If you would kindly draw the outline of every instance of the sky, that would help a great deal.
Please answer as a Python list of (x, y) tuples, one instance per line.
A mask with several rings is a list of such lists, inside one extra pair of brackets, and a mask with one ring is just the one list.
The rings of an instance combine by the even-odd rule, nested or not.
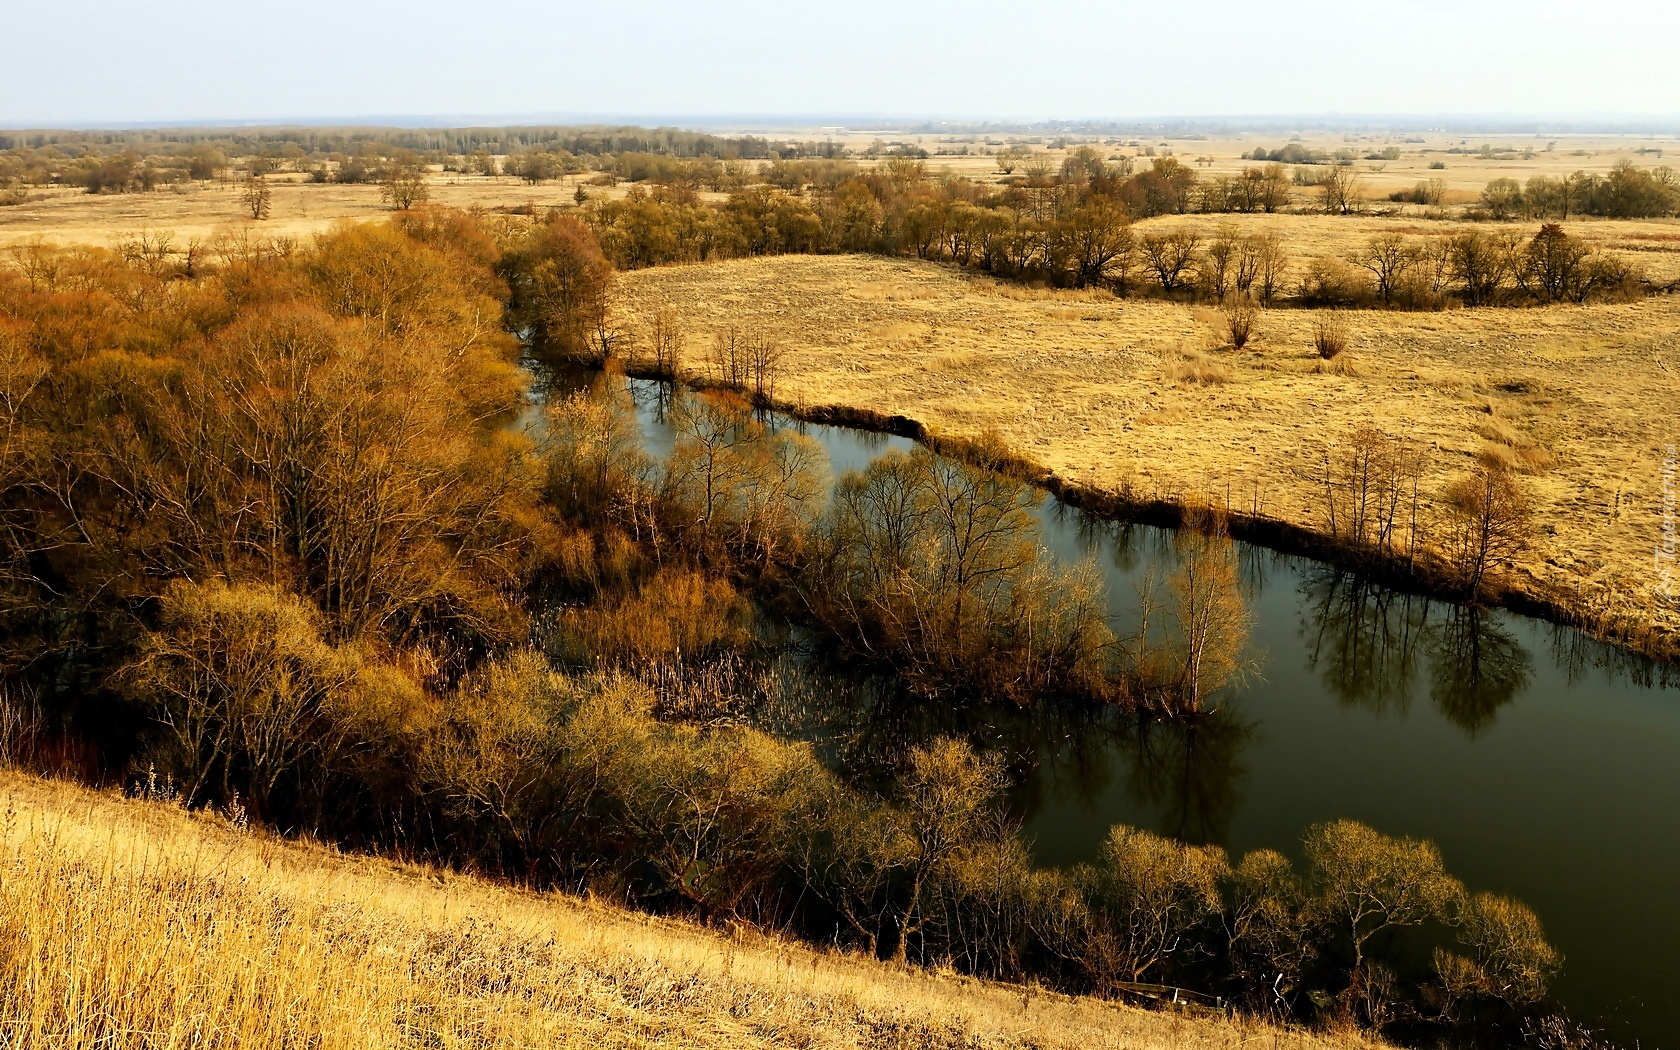
[(0, 71), (0, 127), (411, 116), (758, 117), (1042, 120), (1279, 114), (1680, 115), (1680, 0), (1363, 0), (848, 0), (842, 3), (789, 0), (470, 0), (292, 0), (272, 5), (223, 0), (85, 0), (81, 4), (14, 2), (7, 4)]

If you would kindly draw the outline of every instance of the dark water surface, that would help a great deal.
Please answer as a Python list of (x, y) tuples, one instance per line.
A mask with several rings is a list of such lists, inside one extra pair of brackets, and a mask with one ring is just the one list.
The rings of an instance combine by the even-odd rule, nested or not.
[[(958, 731), (1007, 755), (1020, 785), (1016, 799), (1039, 862), (1056, 866), (1092, 859), (1109, 826), (1121, 822), (1240, 853), (1265, 846), (1299, 858), (1298, 837), (1309, 824), (1346, 816), (1386, 833), (1432, 839), (1468, 888), (1510, 894), (1535, 908), (1567, 962), (1556, 992), (1576, 1016), (1629, 1043), (1680, 1049), (1680, 688), (1673, 673), (1564, 629), (1508, 613), (1473, 611), (1396, 592), (1315, 562), (1238, 543), (1242, 574), (1254, 620), (1250, 650), (1260, 670), (1224, 702), (1220, 717), (1191, 728), (1091, 712), (910, 710), (878, 703), (861, 722), (855, 707), (827, 718), (845, 722), (853, 755), (908, 735)], [(1116, 627), (1123, 629), (1145, 572), (1164, 579), (1175, 560), (1168, 531), (1103, 522), (1047, 497), (1039, 510), (1045, 547), (1065, 560), (1092, 559), (1104, 571)], [(771, 420), (811, 435), (827, 450), (836, 477), (910, 441), (837, 427)], [(631, 382), (651, 451), (668, 450), (655, 383)], [(818, 704), (805, 731), (821, 732)]]

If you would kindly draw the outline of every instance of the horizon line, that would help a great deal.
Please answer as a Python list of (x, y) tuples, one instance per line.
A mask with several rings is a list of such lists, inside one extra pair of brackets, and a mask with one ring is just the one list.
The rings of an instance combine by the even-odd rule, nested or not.
[(17, 133), (128, 131), (374, 128), (407, 130), (576, 126), (747, 130), (751, 129), (855, 131), (921, 129), (925, 135), (938, 129), (1068, 131), (1084, 128), (1186, 129), (1219, 127), (1234, 130), (1274, 130), (1282, 128), (1356, 129), (1377, 126), (1392, 130), (1501, 133), (1539, 133), (1549, 129), (1562, 133), (1680, 134), (1680, 113), (1648, 114), (1593, 111), (1574, 113), (1507, 111), (1219, 114), (1164, 114), (1123, 116), (1043, 117), (955, 116), (822, 112), (802, 113), (627, 113), (535, 111), (520, 113), (361, 114), (232, 118), (175, 118), (140, 120), (75, 120), (6, 126), (0, 130)]

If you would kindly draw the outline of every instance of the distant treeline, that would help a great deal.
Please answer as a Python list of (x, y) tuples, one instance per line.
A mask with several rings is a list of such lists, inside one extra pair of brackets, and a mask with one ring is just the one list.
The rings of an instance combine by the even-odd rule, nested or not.
[(1642, 273), (1619, 256), (1601, 252), (1554, 225), (1530, 236), (1467, 231), (1434, 238), (1379, 234), (1349, 254), (1291, 257), (1275, 234), (1241, 234), (1234, 225), (1133, 227), (1133, 219), (1193, 212), (1266, 212), (1279, 210), (1289, 200), (1289, 182), (1278, 165), (1205, 180), (1173, 158), (1160, 158), (1137, 174), (1082, 148), (1057, 171), (1013, 177), (1002, 187), (931, 174), (923, 162), (898, 157), (866, 170), (849, 161), (795, 161), (773, 164), (764, 177), (774, 182), (735, 190), (724, 203), (705, 203), (681, 177), (586, 207), (585, 214), (608, 258), (621, 269), (691, 261), (783, 253), (864, 252), (947, 261), (1006, 278), (1185, 299), (1253, 298), (1261, 303), (1435, 309), (1456, 302), (1471, 306), (1642, 295)]
[(502, 154), (530, 149), (564, 149), (570, 152), (595, 155), (631, 151), (657, 152), (678, 156), (765, 157), (773, 154), (772, 140), (754, 136), (729, 137), (672, 128), (596, 125), (456, 128), (354, 128), (312, 127), (245, 129), (210, 128), (121, 131), (50, 131), (0, 132), (0, 150), (53, 147), (68, 151), (120, 152), (129, 150), (167, 155), (185, 152), (198, 145), (209, 145), (237, 155), (275, 155), (293, 146), (307, 154), (352, 153), (371, 145), (411, 151), (463, 155), (480, 149)]
[(203, 179), (235, 158), (248, 168), (271, 170), (287, 166), (297, 170), (348, 158), (383, 158), (417, 156), (437, 164), (478, 153), (492, 155), (551, 153), (600, 158), (632, 152), (670, 157), (742, 160), (834, 155), (840, 148), (831, 142), (768, 139), (754, 136), (721, 136), (672, 128), (649, 129), (631, 126), (531, 127), (436, 129), (349, 128), (181, 129), (133, 131), (52, 131), (0, 132), (0, 185), (12, 183), (88, 185), (85, 173), (118, 164), (142, 181), (122, 183), (106, 175), (100, 187), (145, 189), (184, 178)]

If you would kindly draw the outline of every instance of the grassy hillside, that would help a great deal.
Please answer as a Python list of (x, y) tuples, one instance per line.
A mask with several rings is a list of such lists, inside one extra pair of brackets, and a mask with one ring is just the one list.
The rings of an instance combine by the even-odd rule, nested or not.
[(570, 897), (531, 894), (435, 869), (345, 855), (275, 839), (229, 820), (0, 771), (0, 1038), (11, 1048), (121, 1045), (265, 1048), (282, 1046), (809, 1047), (1231, 1047), (1259, 1040), (1276, 1049), (1371, 1045), (1356, 1037), (1324, 1037), (1201, 1016), (1160, 1013), (938, 974), (896, 970), (864, 959), (820, 953), (745, 931), (734, 935), (636, 915)]

